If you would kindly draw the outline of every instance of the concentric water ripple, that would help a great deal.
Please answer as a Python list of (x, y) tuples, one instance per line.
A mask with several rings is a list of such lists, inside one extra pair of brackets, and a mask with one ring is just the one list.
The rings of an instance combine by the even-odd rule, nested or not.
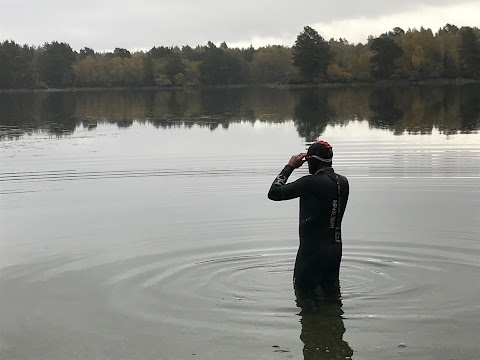
[[(111, 304), (120, 315), (139, 318), (145, 321), (180, 326), (193, 326), (212, 329), (235, 326), (250, 328), (289, 326), (292, 316), (300, 311), (295, 306), (292, 284), (292, 275), (296, 252), (296, 248), (291, 246), (260, 248), (247, 241), (240, 246), (216, 246), (140, 256), (112, 262), (104, 262), (101, 257), (85, 260), (79, 259), (62, 264), (52, 263), (55, 267), (32, 274), (32, 281), (46, 283), (60, 279), (67, 281), (72, 274), (92, 273), (99, 278), (98, 287), (110, 293)], [(341, 274), (342, 297), (345, 305), (352, 305), (356, 311), (346, 314), (347, 318), (367, 316), (375, 318), (437, 318), (446, 312), (453, 316), (457, 312), (472, 311), (470, 299), (465, 296), (465, 290), (455, 298), (443, 298), (432, 297), (432, 293), (438, 286), (444, 286), (442, 279), (447, 275), (446, 263), (460, 272), (464, 277), (473, 276), (479, 272), (479, 263), (465, 257), (465, 251), (478, 251), (478, 249), (458, 249), (454, 247), (438, 246), (434, 248), (408, 243), (381, 243), (360, 241), (353, 244), (345, 243)], [(362, 313), (364, 307), (376, 308), (376, 312), (367, 314)], [(427, 312), (428, 304), (435, 304)], [(404, 308), (408, 304), (408, 315)]]

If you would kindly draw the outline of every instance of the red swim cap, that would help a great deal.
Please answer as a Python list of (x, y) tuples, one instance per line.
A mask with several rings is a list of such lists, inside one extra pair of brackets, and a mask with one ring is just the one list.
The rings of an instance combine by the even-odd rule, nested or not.
[(311, 145), (308, 150), (307, 153), (307, 159), (312, 158), (325, 162), (331, 162), (332, 160), (333, 154), (333, 150), (330, 144), (327, 142), (323, 140), (319, 140)]

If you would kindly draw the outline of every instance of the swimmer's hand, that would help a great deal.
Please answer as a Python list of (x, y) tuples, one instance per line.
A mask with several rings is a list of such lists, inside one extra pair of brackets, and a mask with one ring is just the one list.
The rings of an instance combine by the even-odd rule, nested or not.
[(299, 153), (301, 154), (293, 155), (288, 163), (288, 165), (292, 166), (295, 169), (301, 167), (306, 160), (305, 159), (306, 153)]

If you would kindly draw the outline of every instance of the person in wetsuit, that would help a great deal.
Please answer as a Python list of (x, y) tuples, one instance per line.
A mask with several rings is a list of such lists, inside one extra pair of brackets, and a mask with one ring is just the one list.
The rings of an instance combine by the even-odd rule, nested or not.
[[(289, 162), (275, 179), (268, 193), (268, 198), (275, 201), (279, 201), (300, 198), (299, 231), (300, 242), (294, 269), (294, 286), (297, 296), (306, 297), (319, 295), (316, 290), (321, 289), (325, 295), (336, 295), (340, 292), (339, 283), (339, 273), (342, 254), (342, 246), (341, 225), (349, 194), (349, 184), (347, 178), (334, 172), (332, 165), (333, 149), (326, 141), (318, 141), (310, 146), (307, 152), (292, 156)], [(306, 175), (293, 182), (287, 184), (288, 179), (294, 169), (300, 168), (305, 161), (307, 161), (310, 175)]]

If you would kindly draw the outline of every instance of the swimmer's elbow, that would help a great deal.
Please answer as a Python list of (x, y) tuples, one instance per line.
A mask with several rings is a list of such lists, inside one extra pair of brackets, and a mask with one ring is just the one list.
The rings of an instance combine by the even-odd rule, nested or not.
[(275, 189), (270, 189), (270, 191), (268, 193), (268, 199), (272, 200), (273, 201), (280, 201), (281, 199), (281, 195), (279, 191)]

